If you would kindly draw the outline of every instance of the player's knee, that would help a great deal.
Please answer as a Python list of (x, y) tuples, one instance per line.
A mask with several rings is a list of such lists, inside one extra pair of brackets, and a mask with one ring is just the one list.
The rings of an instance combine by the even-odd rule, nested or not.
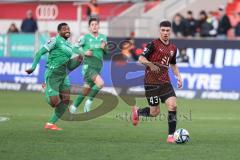
[(86, 84), (82, 90), (82, 92), (83, 96), (87, 96), (89, 93), (91, 89), (90, 86), (87, 85)]
[(60, 104), (55, 102), (51, 101), (50, 102), (51, 107), (55, 108), (55, 106), (56, 108), (58, 104)]
[(68, 105), (70, 102), (70, 96), (67, 96), (63, 98), (62, 101), (63, 103)]
[(156, 109), (151, 109), (150, 111), (150, 115), (153, 117), (155, 117), (159, 115), (160, 113), (160, 109), (158, 108), (154, 108)]
[(97, 82), (96, 86), (101, 89), (101, 87), (102, 89), (104, 85), (104, 81), (102, 81), (98, 83)]
[(89, 88), (88, 90), (83, 90), (82, 92), (83, 96), (87, 96), (89, 92)]
[(176, 105), (177, 107), (176, 101), (168, 101), (166, 104), (168, 108), (169, 109), (174, 110), (172, 111), (176, 110)]
[(169, 105), (168, 108), (168, 110), (172, 111), (176, 111), (177, 110), (177, 106), (175, 105)]
[(160, 112), (161, 111), (153, 111), (155, 112), (151, 112), (151, 116), (154, 117), (158, 116)]
[(95, 85), (99, 88), (101, 88), (99, 89), (103, 88), (104, 84), (104, 82), (102, 78), (98, 75), (97, 75), (94, 81)]
[(171, 106), (176, 106), (176, 101), (172, 101), (168, 102), (168, 105)]
[(55, 108), (56, 107), (59, 105), (60, 101), (60, 99), (58, 98), (51, 98), (50, 96), (50, 105)]
[(61, 102), (65, 104), (65, 105), (69, 105), (70, 104), (70, 100), (65, 100)]
[(62, 91), (60, 94), (61, 101), (65, 104), (69, 104), (70, 98), (70, 91)]

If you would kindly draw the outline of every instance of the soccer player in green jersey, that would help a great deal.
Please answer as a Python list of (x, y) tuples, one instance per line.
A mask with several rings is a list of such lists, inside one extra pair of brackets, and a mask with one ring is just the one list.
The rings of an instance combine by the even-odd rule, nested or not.
[(68, 106), (70, 98), (70, 82), (68, 76), (67, 71), (75, 69), (81, 62), (81, 55), (77, 56), (73, 59), (70, 58), (73, 56), (73, 48), (71, 43), (67, 40), (70, 36), (70, 30), (69, 26), (65, 23), (60, 23), (58, 26), (58, 35), (50, 40), (37, 52), (35, 57), (31, 68), (25, 71), (30, 75), (35, 69), (40, 60), (41, 56), (45, 54), (45, 53), (49, 53), (47, 61), (47, 69), (45, 73), (45, 84), (46, 82), (45, 94), (47, 101), (55, 110), (52, 116), (49, 121), (45, 125), (45, 129), (56, 130), (63, 130), (55, 124), (58, 120), (63, 114)]
[(107, 39), (105, 35), (99, 33), (99, 22), (98, 18), (92, 17), (89, 21), (89, 27), (90, 33), (86, 34), (79, 39), (78, 43), (78, 47), (81, 48), (84, 53), (83, 69), (82, 72), (83, 73), (85, 82), (83, 91), (79, 94), (77, 98), (74, 102), (69, 108), (70, 113), (76, 113), (77, 107), (81, 104), (85, 97), (86, 95), (88, 98), (85, 103), (84, 108), (84, 112), (88, 112), (89, 111), (93, 101), (93, 99), (103, 86), (104, 82), (100, 75), (100, 72), (103, 66), (103, 55), (107, 53)]

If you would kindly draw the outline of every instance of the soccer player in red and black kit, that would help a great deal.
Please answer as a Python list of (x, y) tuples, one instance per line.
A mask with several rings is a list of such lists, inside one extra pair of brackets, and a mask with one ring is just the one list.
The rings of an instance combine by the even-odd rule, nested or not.
[(144, 108), (139, 108), (135, 106), (132, 109), (132, 121), (134, 125), (138, 125), (137, 124), (139, 120), (139, 116), (151, 117), (155, 117), (160, 114), (160, 110), (159, 101), (166, 104), (168, 111), (168, 134), (167, 143), (174, 143), (173, 133), (175, 132), (176, 128), (176, 111), (177, 107), (176, 100), (176, 95), (169, 78), (168, 71), (169, 66), (170, 66), (174, 74), (177, 78), (178, 82), (178, 88), (182, 88), (182, 79), (178, 68), (176, 64), (176, 54), (177, 50), (176, 46), (169, 41), (171, 29), (171, 22), (167, 21), (160, 22), (160, 38), (152, 41), (147, 45), (142, 54), (139, 58), (139, 62), (146, 66), (145, 73), (144, 85), (146, 98), (147, 98), (149, 106)]

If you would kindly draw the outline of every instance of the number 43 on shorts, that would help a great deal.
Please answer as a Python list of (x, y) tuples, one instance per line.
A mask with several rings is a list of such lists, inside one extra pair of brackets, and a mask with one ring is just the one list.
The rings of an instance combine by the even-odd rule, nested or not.
[(159, 105), (159, 97), (157, 96), (151, 96), (149, 99), (150, 104), (153, 106)]

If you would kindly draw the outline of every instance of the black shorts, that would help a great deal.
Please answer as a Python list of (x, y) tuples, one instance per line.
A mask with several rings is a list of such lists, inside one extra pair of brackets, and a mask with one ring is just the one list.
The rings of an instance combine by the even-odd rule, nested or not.
[(174, 90), (171, 84), (172, 83), (163, 83), (165, 84), (152, 85), (146, 84), (144, 85), (145, 91), (145, 95), (148, 101), (148, 104), (151, 106), (155, 106), (159, 105), (160, 101), (159, 103), (160, 99), (162, 103), (166, 103), (164, 102), (170, 97), (176, 97), (175, 91)]

